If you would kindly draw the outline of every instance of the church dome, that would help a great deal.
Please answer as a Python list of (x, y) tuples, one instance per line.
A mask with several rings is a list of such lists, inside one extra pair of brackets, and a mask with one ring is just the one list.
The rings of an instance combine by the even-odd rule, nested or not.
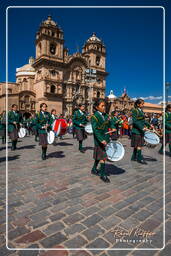
[(43, 21), (42, 24), (43, 25), (49, 25), (56, 26), (57, 24), (57, 23), (53, 21), (51, 15), (49, 15), (47, 19), (48, 20)]
[(107, 96), (109, 99), (113, 99), (118, 98), (114, 95), (113, 90), (111, 90), (109, 95)]
[(17, 77), (21, 75), (35, 75), (35, 70), (32, 65), (34, 61), (33, 57), (30, 57), (29, 59), (29, 63), (24, 65), (24, 66), (21, 67), (16, 69), (16, 75)]
[(88, 43), (101, 43), (102, 45), (102, 41), (97, 37), (95, 33), (93, 33), (91, 37), (85, 42)]

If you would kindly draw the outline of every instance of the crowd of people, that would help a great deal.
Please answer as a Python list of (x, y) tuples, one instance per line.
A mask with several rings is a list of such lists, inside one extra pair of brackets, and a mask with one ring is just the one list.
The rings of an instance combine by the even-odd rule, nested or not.
[[(64, 134), (68, 132), (73, 134), (73, 138), (77, 137), (78, 143), (78, 150), (82, 153), (86, 152), (84, 151), (83, 142), (87, 136), (85, 129), (86, 123), (91, 123), (93, 132), (94, 142), (94, 153), (93, 157), (95, 162), (91, 170), (92, 174), (98, 175), (105, 182), (110, 182), (110, 181), (105, 170), (105, 162), (107, 158), (105, 148), (107, 144), (110, 140), (116, 141), (119, 137), (128, 137), (131, 141), (131, 147), (133, 147), (133, 153), (131, 159), (132, 161), (136, 161), (141, 164), (147, 164), (143, 158), (142, 153), (142, 148), (144, 145), (144, 133), (147, 129), (156, 130), (160, 136), (161, 134), (161, 147), (158, 153), (163, 154), (163, 142), (162, 138), (163, 124), (163, 116), (165, 115), (165, 134), (166, 132), (165, 143), (169, 145), (170, 156), (171, 154), (171, 105), (168, 105), (164, 114), (144, 114), (143, 109), (144, 102), (142, 99), (138, 99), (135, 103), (134, 108), (130, 111), (126, 113), (116, 110), (109, 114), (105, 113), (105, 101), (102, 99), (98, 99), (94, 104), (94, 111), (93, 115), (86, 114), (84, 104), (79, 104), (77, 108), (73, 111), (73, 116), (68, 116), (64, 117), (62, 114), (57, 116), (55, 108), (50, 112), (46, 111), (48, 106), (43, 102), (40, 106), (40, 111), (36, 113), (25, 113), (22, 115), (17, 109), (17, 105), (13, 104), (7, 115), (8, 117), (8, 125), (6, 121), (6, 114), (5, 110), (0, 116), (0, 135), (2, 139), (2, 144), (6, 144), (6, 125), (7, 127), (8, 135), (12, 143), (11, 150), (17, 150), (18, 132), (21, 126), (26, 129), (26, 136), (35, 135), (35, 141), (38, 141), (42, 148), (42, 160), (46, 160), (46, 156), (48, 144), (47, 135), (49, 130), (53, 130), (53, 125), (55, 120), (65, 120), (67, 127), (64, 133), (60, 133), (55, 136), (58, 138), (63, 139)], [(100, 162), (100, 168), (98, 171), (97, 167)]]

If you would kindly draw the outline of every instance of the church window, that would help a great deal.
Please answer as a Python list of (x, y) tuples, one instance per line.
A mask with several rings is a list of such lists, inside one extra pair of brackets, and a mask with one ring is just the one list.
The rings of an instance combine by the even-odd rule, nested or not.
[(51, 85), (50, 93), (51, 91), (51, 93), (55, 93), (56, 88), (55, 85)]
[(48, 35), (50, 35), (50, 31), (48, 31)]
[(8, 94), (11, 94), (12, 93), (12, 89), (8, 88)]
[(100, 92), (98, 90), (97, 94), (97, 98), (100, 98)]
[(50, 53), (54, 55), (56, 51), (56, 45), (54, 44), (50, 44)]
[(24, 101), (26, 102), (24, 103), (29, 103), (29, 96), (25, 96)]
[(55, 34), (52, 30), (52, 36), (56, 35)]
[(51, 70), (51, 73), (54, 77), (56, 75), (56, 71), (55, 70)]
[(100, 56), (96, 56), (96, 65), (98, 66), (100, 63)]

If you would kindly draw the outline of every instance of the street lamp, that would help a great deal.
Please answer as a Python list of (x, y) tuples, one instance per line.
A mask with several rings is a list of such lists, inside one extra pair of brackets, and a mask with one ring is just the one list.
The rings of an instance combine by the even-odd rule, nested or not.
[(166, 82), (165, 84), (166, 96), (166, 104), (168, 104), (169, 90), (171, 83), (170, 82)]

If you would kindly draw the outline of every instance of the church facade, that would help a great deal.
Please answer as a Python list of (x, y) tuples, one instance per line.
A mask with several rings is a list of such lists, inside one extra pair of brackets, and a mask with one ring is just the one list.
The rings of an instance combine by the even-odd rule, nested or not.
[[(69, 55), (68, 49), (64, 47), (64, 34), (62, 29), (52, 19), (50, 15), (46, 20), (42, 22), (36, 35), (36, 39), (35, 43), (36, 53), (35, 59), (31, 57), (28, 64), (16, 69), (16, 83), (8, 83), (8, 107), (10, 108), (13, 103), (17, 104), (20, 111), (23, 112), (33, 112), (38, 111), (41, 103), (44, 102), (48, 105), (48, 112), (52, 109), (56, 109), (58, 114), (71, 115), (75, 106), (80, 103), (85, 103), (87, 112), (92, 112), (92, 103), (97, 98), (105, 98), (106, 78), (107, 75), (105, 61), (106, 63), (106, 49), (104, 43), (94, 33), (83, 45), (81, 53), (79, 52)], [(5, 91), (6, 83), (0, 83), (0, 113), (5, 109), (5, 100), (6, 96)]]

